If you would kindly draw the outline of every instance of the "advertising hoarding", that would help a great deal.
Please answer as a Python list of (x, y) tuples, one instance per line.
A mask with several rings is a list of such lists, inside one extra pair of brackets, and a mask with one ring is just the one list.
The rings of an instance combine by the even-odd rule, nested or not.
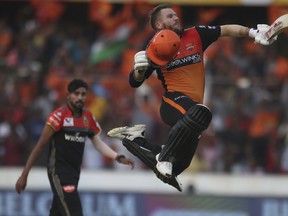
[[(288, 216), (288, 198), (280, 197), (249, 197), (217, 196), (185, 194), (172, 194), (170, 195), (164, 194), (121, 193), (101, 192), (94, 191), (90, 192), (80, 192), (81, 196), (84, 214), (86, 216)], [(49, 215), (49, 210), (52, 197), (52, 193), (45, 190), (28, 190), (19, 196), (14, 190), (0, 190), (0, 216), (42, 216)]]

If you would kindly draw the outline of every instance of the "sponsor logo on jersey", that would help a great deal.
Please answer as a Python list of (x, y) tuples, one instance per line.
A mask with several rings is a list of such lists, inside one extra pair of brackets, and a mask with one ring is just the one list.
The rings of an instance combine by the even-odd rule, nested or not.
[(85, 142), (85, 137), (81, 136), (78, 136), (81, 134), (77, 133), (74, 135), (72, 135), (64, 134), (65, 140), (75, 142), (81, 142), (81, 143)]
[(70, 193), (74, 191), (75, 191), (76, 188), (75, 185), (65, 185), (64, 184), (63, 189), (66, 193)]
[(195, 54), (183, 57), (184, 58), (177, 59), (173, 61), (170, 62), (166, 67), (166, 68), (168, 71), (173, 69), (176, 68), (192, 64), (195, 64), (201, 62), (201, 57), (199, 53), (195, 53)]
[(73, 118), (70, 118), (68, 117), (64, 119), (63, 127), (64, 126), (74, 126), (74, 122)]

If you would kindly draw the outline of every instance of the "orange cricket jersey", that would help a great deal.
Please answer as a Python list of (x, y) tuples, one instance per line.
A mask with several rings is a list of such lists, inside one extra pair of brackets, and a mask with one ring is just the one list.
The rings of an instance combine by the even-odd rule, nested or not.
[[(169, 92), (181, 92), (191, 98), (196, 102), (203, 103), (204, 93), (205, 77), (204, 70), (203, 53), (206, 48), (219, 37), (220, 33), (220, 28), (207, 26), (201, 26), (199, 27), (186, 29), (183, 33), (181, 37), (181, 42), (179, 50), (176, 56), (173, 61), (169, 62), (166, 66), (161, 67), (161, 71), (157, 71), (158, 77), (162, 82), (165, 89)], [(206, 37), (203, 35), (208, 35)]]

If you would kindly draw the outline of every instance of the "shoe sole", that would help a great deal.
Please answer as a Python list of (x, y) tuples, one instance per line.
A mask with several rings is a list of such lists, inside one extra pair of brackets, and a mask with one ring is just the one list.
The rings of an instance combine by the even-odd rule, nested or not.
[[(132, 126), (134, 127), (123, 126), (125, 127), (120, 127), (112, 129), (109, 131), (108, 131), (107, 135), (111, 137), (112, 137), (120, 133), (124, 132), (128, 131), (127, 132), (131, 132), (139, 130), (143, 128), (145, 129), (146, 125), (142, 125), (141, 124), (137, 125)], [(132, 129), (133, 127), (133, 130), (127, 131), (127, 130)], [(125, 135), (124, 133), (123, 135)]]
[(112, 129), (111, 130), (107, 132), (107, 135), (111, 137), (112, 137), (126, 130), (128, 128), (126, 127), (120, 127)]

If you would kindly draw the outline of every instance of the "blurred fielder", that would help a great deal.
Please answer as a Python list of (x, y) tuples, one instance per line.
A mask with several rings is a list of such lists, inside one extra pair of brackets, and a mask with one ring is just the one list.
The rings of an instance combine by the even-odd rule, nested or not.
[(78, 190), (78, 185), (85, 143), (86, 138), (90, 138), (96, 149), (105, 156), (115, 160), (119, 163), (134, 167), (134, 161), (120, 154), (118, 154), (105, 143), (100, 137), (101, 130), (100, 126), (90, 111), (84, 108), (84, 106), (87, 96), (88, 84), (82, 80), (78, 79), (74, 79), (69, 84), (67, 90), (67, 103), (55, 110), (49, 115), (39, 140), (31, 152), (24, 168), (16, 183), (15, 188), (18, 194), (25, 190), (29, 173), (32, 167), (39, 157), (45, 147), (49, 142), (49, 155), (47, 167), (48, 176), (53, 194), (52, 204), (49, 216), (83, 216), (82, 207)]

